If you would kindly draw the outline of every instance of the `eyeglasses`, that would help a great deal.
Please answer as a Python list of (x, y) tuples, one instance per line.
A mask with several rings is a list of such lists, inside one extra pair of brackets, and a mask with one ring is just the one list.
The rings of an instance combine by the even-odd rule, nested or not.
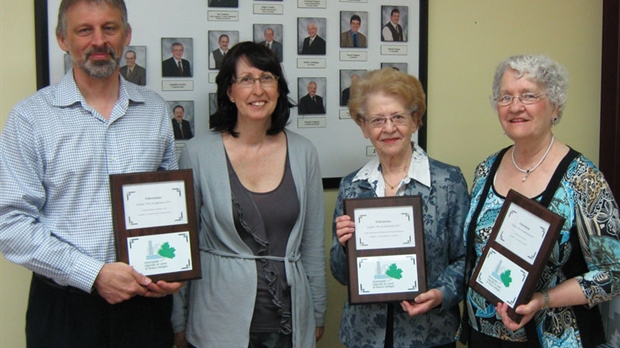
[(256, 81), (258, 81), (262, 87), (273, 87), (277, 85), (278, 77), (274, 75), (269, 73), (266, 73), (257, 78), (250, 75), (242, 76), (234, 80), (240, 87), (249, 88), (253, 87)]
[(525, 93), (519, 96), (507, 95), (502, 95), (498, 97), (494, 98), (497, 105), (504, 106), (508, 106), (512, 104), (514, 99), (518, 99), (523, 105), (531, 105), (539, 102), (542, 98), (548, 94), (541, 94)]
[(368, 119), (364, 118), (365, 121), (368, 122), (371, 128), (382, 128), (387, 124), (387, 120), (391, 121), (393, 125), (398, 126), (407, 125), (409, 116), (397, 115), (391, 116), (377, 116), (368, 118)]

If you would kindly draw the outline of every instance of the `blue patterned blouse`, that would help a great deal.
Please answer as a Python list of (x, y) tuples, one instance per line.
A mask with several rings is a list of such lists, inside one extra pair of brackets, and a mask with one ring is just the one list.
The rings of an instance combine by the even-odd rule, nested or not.
[[(562, 270), (574, 250), (569, 240), (571, 229), (578, 231), (582, 252), (588, 271), (575, 277), (582, 289), (590, 307), (611, 299), (620, 294), (620, 223), (618, 206), (609, 187), (602, 174), (593, 163), (580, 154), (570, 164), (558, 187), (548, 208), (566, 219), (559, 239), (553, 250), (546, 266), (536, 287), (536, 291), (553, 287), (567, 279)], [(583, 347), (582, 342), (573, 307), (562, 307), (539, 311), (534, 318), (536, 328), (542, 347)], [(472, 328), (486, 335), (510, 341), (527, 341), (525, 330), (510, 331), (502, 323), (495, 310), (495, 306), (470, 288), (467, 294), (467, 308)], [(487, 242), (492, 228), (504, 202), (505, 197), (499, 195), (492, 185), (478, 219), (474, 242), (477, 259), (481, 256), (483, 249)], [(472, 193), (472, 208), (468, 214), (465, 226), (469, 226), (492, 165), (496, 158), (497, 153), (488, 158), (476, 168)], [(534, 198), (540, 201), (541, 196)]]
[[(463, 271), (465, 255), (465, 249), (462, 232), (464, 219), (469, 207), (469, 198), (466, 182), (459, 168), (429, 158), (423, 150), (415, 145), (408, 176), (403, 180), (397, 192), (398, 196), (421, 195), (423, 203), (423, 211), (426, 265), (428, 289), (437, 288), (443, 293), (443, 303), (422, 315), (411, 317), (396, 303), (394, 314), (394, 347), (432, 347), (456, 341), (454, 337), (459, 324), (459, 303), (463, 298)], [(385, 336), (387, 304), (350, 305), (345, 302), (339, 336), (345, 346), (351, 348), (363, 348), (383, 347)], [(343, 199), (375, 197), (383, 196), (384, 186), (378, 159), (374, 159), (361, 169), (344, 177), (341, 182), (334, 217), (343, 215)], [(346, 254), (343, 247), (337, 239), (334, 225), (330, 261), (331, 271), (336, 280), (344, 285), (348, 285), (348, 271)]]

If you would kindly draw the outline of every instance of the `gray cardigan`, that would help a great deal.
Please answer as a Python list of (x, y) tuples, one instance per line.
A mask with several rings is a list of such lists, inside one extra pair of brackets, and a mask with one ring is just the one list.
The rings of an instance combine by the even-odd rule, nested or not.
[[(185, 330), (188, 341), (197, 347), (235, 347), (244, 348), (248, 346), (250, 326), (256, 293), (257, 279), (255, 257), (237, 233), (233, 220), (231, 194), (224, 148), (220, 133), (210, 132), (203, 136), (195, 137), (186, 143), (179, 160), (179, 168), (193, 168), (196, 204), (199, 227), (199, 241), (201, 252), (202, 279), (188, 282), (180, 294), (176, 294), (172, 319), (175, 332)], [(315, 326), (324, 326), (327, 298), (325, 278), (324, 233), (324, 208), (322, 184), (316, 149), (308, 139), (286, 130), (290, 163), (301, 210), (288, 241), (285, 260), (286, 276), (291, 287), (293, 342), (293, 347), (315, 347)]]

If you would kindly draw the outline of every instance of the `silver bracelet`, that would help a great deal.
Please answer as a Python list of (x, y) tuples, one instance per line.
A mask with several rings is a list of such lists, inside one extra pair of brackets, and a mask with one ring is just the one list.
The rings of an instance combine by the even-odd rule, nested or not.
[(542, 309), (543, 310), (549, 309), (550, 307), (550, 300), (549, 295), (547, 290), (546, 289), (541, 291), (544, 301), (544, 305)]

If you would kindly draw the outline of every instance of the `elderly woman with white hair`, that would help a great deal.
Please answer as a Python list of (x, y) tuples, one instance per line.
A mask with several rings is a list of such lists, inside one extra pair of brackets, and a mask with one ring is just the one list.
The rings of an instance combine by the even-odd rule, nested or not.
[(461, 340), (469, 340), (469, 347), (594, 347), (606, 341), (597, 304), (610, 300), (620, 293), (620, 222), (617, 204), (603, 175), (591, 161), (556, 138), (552, 129), (560, 122), (566, 102), (568, 81), (565, 69), (546, 56), (521, 55), (508, 58), (499, 65), (495, 72), (492, 101), (505, 134), (514, 144), (492, 155), (478, 165), (475, 172), (470, 210), (465, 223), (465, 231), (468, 247), (468, 271), (480, 258), (510, 188), (538, 202), (566, 219), (530, 301), (516, 308), (517, 313), (524, 316), (520, 322), (514, 321), (507, 316), (508, 305), (504, 303), (491, 303), (471, 288), (467, 290)]

